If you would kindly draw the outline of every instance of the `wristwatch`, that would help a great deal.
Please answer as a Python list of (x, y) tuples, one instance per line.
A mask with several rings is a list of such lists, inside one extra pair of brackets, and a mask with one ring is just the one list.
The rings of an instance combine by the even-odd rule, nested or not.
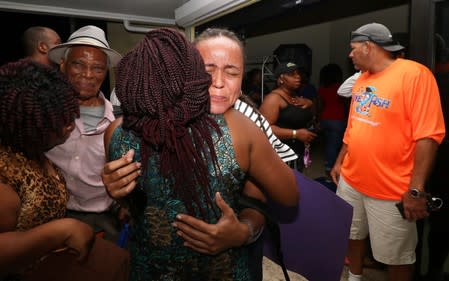
[(416, 199), (421, 198), (422, 198), (426, 197), (426, 193), (424, 191), (420, 191), (420, 190), (416, 188), (412, 188), (408, 190), (410, 191), (409, 192), (411, 197)]

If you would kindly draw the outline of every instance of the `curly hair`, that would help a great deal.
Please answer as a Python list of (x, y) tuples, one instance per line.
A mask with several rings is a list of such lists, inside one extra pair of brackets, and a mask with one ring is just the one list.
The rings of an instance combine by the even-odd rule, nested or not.
[(58, 70), (33, 62), (27, 58), (19, 61), (6, 64), (0, 67), (0, 124), (0, 145), (9, 146), (13, 151), (23, 153), (25, 157), (42, 164), (45, 158), (44, 153), (49, 147), (49, 140), (52, 136), (61, 134), (63, 127), (68, 125), (79, 116), (79, 108), (75, 92), (63, 76)]
[(161, 176), (174, 179), (173, 187), (177, 195), (183, 200), (189, 213), (193, 214), (195, 204), (204, 216), (204, 211), (201, 207), (200, 200), (201, 196), (196, 191), (200, 186), (208, 206), (213, 204), (209, 192), (209, 175), (208, 164), (211, 160), (218, 175), (218, 168), (217, 159), (211, 134), (213, 130), (221, 134), (218, 125), (208, 114), (210, 107), (210, 99), (208, 91), (211, 81), (210, 77), (205, 70), (204, 62), (195, 47), (179, 32), (166, 28), (162, 28), (148, 32), (143, 41), (125, 56), (117, 66), (116, 77), (116, 92), (121, 104), (124, 116), (123, 128), (132, 131), (141, 137), (142, 159), (144, 171), (150, 155), (158, 154)]

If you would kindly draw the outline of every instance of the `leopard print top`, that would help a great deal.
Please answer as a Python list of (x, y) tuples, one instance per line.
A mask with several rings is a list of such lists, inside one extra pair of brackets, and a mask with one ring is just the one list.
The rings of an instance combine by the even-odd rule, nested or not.
[(0, 146), (0, 182), (11, 186), (17, 193), (20, 199), (21, 204), (18, 215), (16, 230), (24, 231), (58, 218), (62, 218), (65, 214), (68, 197), (63, 176), (57, 168), (52, 164), (57, 172), (57, 176), (50, 176), (34, 161), (27, 159), (23, 154), (14, 152), (8, 147)]

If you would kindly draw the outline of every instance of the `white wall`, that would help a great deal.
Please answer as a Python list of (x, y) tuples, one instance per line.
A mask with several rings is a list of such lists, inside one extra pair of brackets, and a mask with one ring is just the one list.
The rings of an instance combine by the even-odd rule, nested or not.
[(122, 23), (113, 22), (109, 22), (107, 26), (109, 43), (115, 50), (124, 55), (131, 49), (135, 46), (144, 38), (145, 34), (139, 33), (132, 33), (127, 31)]
[[(324, 23), (322, 24), (314, 25), (303, 28), (290, 30), (271, 34), (252, 38), (249, 38), (246, 42), (246, 55), (248, 63), (255, 63), (263, 61), (263, 57), (271, 55), (276, 48), (281, 44), (296, 44), (305, 43), (312, 51), (312, 80), (317, 74), (320, 66), (324, 65), (329, 62), (330, 59), (328, 49), (330, 45), (330, 23)], [(247, 66), (247, 69), (255, 68), (257, 65), (252, 64)]]
[[(112, 48), (121, 54), (124, 55), (135, 46), (143, 39), (145, 34), (133, 33), (126, 31), (123, 23), (109, 22), (107, 25), (108, 32), (107, 37), (111, 48)], [(115, 79), (114, 70), (110, 72), (110, 85), (111, 91), (115, 86)]]
[(349, 33), (364, 24), (372, 22), (378, 22), (386, 25), (392, 33), (401, 32), (408, 32), (408, 23), (409, 5), (403, 5), (396, 7), (345, 18), (334, 21), (276, 33), (250, 38), (246, 40), (246, 48), (247, 62), (252, 64), (247, 66), (249, 69), (256, 67), (255, 63), (261, 66), (263, 61), (263, 57), (271, 55), (276, 48), (281, 44), (307, 44), (312, 50), (312, 70), (311, 81), (314, 85), (318, 86), (319, 72), (320, 68), (329, 63), (338, 63), (343, 69), (346, 77), (352, 72), (351, 65), (348, 58), (349, 48)]
[[(140, 33), (128, 32), (125, 28), (124, 24), (119, 22), (108, 22), (107, 27), (108, 33), (107, 35), (108, 41), (111, 47), (112, 48), (121, 54), (124, 55), (133, 48), (144, 39), (146, 33)], [(115, 78), (114, 71), (110, 71), (110, 85), (111, 89), (115, 86)]]

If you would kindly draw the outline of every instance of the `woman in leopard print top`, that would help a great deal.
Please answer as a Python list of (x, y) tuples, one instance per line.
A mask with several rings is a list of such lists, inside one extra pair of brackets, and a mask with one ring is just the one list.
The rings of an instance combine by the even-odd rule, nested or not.
[(56, 249), (65, 248), (73, 249), (82, 257), (86, 256), (94, 238), (91, 228), (83, 223), (70, 219), (64, 219), (67, 197), (64, 180), (54, 165), (44, 156), (44, 152), (50, 148), (65, 141), (74, 127), (74, 119), (79, 116), (78, 105), (74, 91), (57, 70), (26, 60), (0, 66), (0, 139), (0, 279), (11, 279), (12, 274), (22, 273), (38, 260)]

